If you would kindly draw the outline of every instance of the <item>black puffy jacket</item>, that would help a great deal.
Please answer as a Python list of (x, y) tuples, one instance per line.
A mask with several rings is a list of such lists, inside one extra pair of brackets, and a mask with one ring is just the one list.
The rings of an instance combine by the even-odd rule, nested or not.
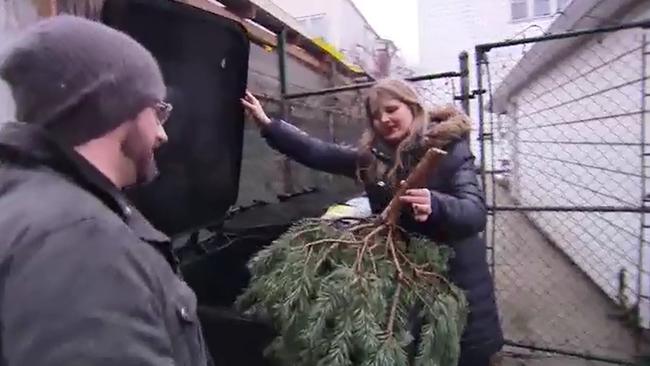
[[(487, 263), (487, 250), (485, 240), (479, 235), (485, 228), (487, 215), (483, 193), (478, 182), (474, 165), (474, 159), (467, 140), (460, 140), (447, 147), (448, 153), (428, 179), (428, 187), (432, 193), (432, 204), (438, 212), (437, 219), (419, 224), (408, 215), (402, 215), (401, 224), (408, 230), (424, 234), (436, 241), (443, 242), (453, 247), (455, 255), (450, 264), (450, 279), (466, 292), (470, 308), (468, 323), (462, 338), (462, 352), (488, 354), (496, 353), (503, 346), (503, 337), (495, 299), (494, 287)], [(311, 168), (356, 179), (358, 163), (362, 158), (358, 149), (325, 142), (309, 136), (305, 132), (290, 124), (280, 120), (274, 120), (261, 131), (270, 146), (300, 163)], [(387, 183), (380, 180), (364, 183), (373, 213), (382, 212), (392, 196)], [(381, 156), (390, 164), (392, 158), (390, 150)]]

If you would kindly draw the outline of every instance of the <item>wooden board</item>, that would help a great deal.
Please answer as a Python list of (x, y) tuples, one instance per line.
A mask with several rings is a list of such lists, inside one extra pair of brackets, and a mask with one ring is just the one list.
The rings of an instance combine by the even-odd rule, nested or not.
[[(226, 8), (208, 0), (175, 0), (211, 13), (237, 21), (245, 28), (249, 35), (249, 39), (253, 42), (265, 48), (270, 52), (275, 51), (278, 42), (275, 33), (254, 22), (239, 16)], [(328, 74), (332, 69), (332, 65), (336, 65), (338, 70), (343, 74), (351, 77), (360, 75), (330, 55), (324, 50), (315, 54), (312, 48), (308, 47), (311, 52), (291, 41), (294, 37), (289, 37), (289, 43), (286, 48), (287, 54), (316, 71), (323, 74)], [(39, 15), (43, 17), (53, 16), (58, 13), (57, 6), (57, 0), (31, 0), (36, 5)], [(298, 37), (294, 42), (313, 42), (309, 39), (304, 37)]]
[[(207, 0), (176, 0), (212, 13), (232, 19), (241, 23), (248, 32), (251, 41), (264, 47), (268, 47), (270, 51), (277, 47), (277, 38), (274, 33), (251, 21), (240, 17), (227, 9), (211, 2)], [(319, 72), (325, 73), (329, 72), (330, 68), (329, 63), (333, 62), (324, 58), (320, 59), (311, 54), (304, 49), (294, 44), (287, 45), (287, 54), (297, 59)]]

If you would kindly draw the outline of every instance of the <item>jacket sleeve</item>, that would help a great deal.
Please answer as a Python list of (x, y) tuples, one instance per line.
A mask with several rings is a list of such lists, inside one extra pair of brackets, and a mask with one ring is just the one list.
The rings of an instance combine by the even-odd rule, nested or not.
[(436, 231), (442, 232), (444, 237), (451, 239), (466, 237), (480, 233), (484, 230), (487, 220), (487, 211), (483, 192), (478, 181), (474, 163), (474, 157), (471, 152), (467, 141), (463, 140), (453, 145), (449, 152), (453, 164), (450, 168), (448, 187), (446, 194), (431, 189), (432, 207), (432, 213), (428, 220), (425, 224), (428, 232)]
[(263, 128), (262, 135), (271, 147), (283, 154), (304, 165), (310, 168), (333, 174), (342, 175), (355, 179), (357, 175), (357, 167), (359, 162), (360, 156), (359, 150), (355, 148), (332, 143), (328, 143), (319, 139), (310, 136), (306, 133), (298, 128), (286, 122), (274, 119), (271, 123)]
[(109, 232), (97, 223), (89, 219), (47, 235), (40, 240), (24, 244), (12, 254), (10, 275), (5, 279), (1, 311), (2, 319), (2, 342), (3, 364), (8, 366), (29, 365), (55, 366), (74, 365), (112, 365), (135, 366), (173, 365), (171, 342), (165, 325), (158, 283), (151, 268), (139, 261), (129, 249), (130, 245), (142, 245), (135, 239), (125, 240), (123, 233)]

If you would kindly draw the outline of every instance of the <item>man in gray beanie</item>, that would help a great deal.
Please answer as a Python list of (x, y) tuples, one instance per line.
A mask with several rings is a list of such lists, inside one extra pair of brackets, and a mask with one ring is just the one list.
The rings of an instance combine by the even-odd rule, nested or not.
[(129, 203), (122, 192), (125, 187), (150, 181), (155, 174), (154, 150), (167, 140), (163, 125), (172, 107), (164, 102), (165, 87), (158, 64), (147, 50), (127, 35), (98, 23), (71, 16), (59, 16), (39, 22), (23, 34), (0, 60), (0, 77), (10, 87), (16, 106), (16, 122), (5, 123), (0, 131), (0, 274), (2, 284), (0, 291), (0, 365), (207, 365), (208, 359), (196, 313), (196, 297), (190, 288), (177, 276), (178, 270), (169, 239), (150, 225)]

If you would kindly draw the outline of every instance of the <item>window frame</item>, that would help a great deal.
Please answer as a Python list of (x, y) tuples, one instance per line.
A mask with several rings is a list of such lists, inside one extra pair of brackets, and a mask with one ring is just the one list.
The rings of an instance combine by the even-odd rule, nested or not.
[(556, 10), (559, 12), (564, 11), (572, 2), (572, 0), (556, 0)]
[[(513, 23), (514, 22), (525, 20), (530, 18), (529, 11), (529, 5), (528, 0), (510, 0), (510, 19)], [(524, 15), (520, 17), (515, 18), (515, 11), (514, 13), (515, 6), (521, 6), (523, 3)]]
[[(509, 18), (511, 23), (515, 23), (528, 21), (538, 19), (552, 17), (561, 12), (571, 4), (573, 0), (510, 0)], [(537, 14), (536, 11), (538, 6), (538, 1), (545, 1), (548, 5), (548, 12), (544, 14)], [(521, 8), (525, 13), (525, 16), (514, 18), (515, 13), (513, 11), (516, 6)]]
[[(296, 19), (312, 36), (317, 38), (321, 38), (327, 41), (328, 31), (328, 19), (327, 14), (323, 13), (318, 13), (305, 16), (297, 17)], [(316, 31), (317, 28), (321, 28), (322, 34)]]
[[(532, 0), (532, 16), (533, 18), (544, 17), (549, 16), (553, 14), (551, 0)], [(540, 14), (537, 13), (538, 7), (541, 2), (542, 4), (542, 2), (546, 4), (546, 13)]]

